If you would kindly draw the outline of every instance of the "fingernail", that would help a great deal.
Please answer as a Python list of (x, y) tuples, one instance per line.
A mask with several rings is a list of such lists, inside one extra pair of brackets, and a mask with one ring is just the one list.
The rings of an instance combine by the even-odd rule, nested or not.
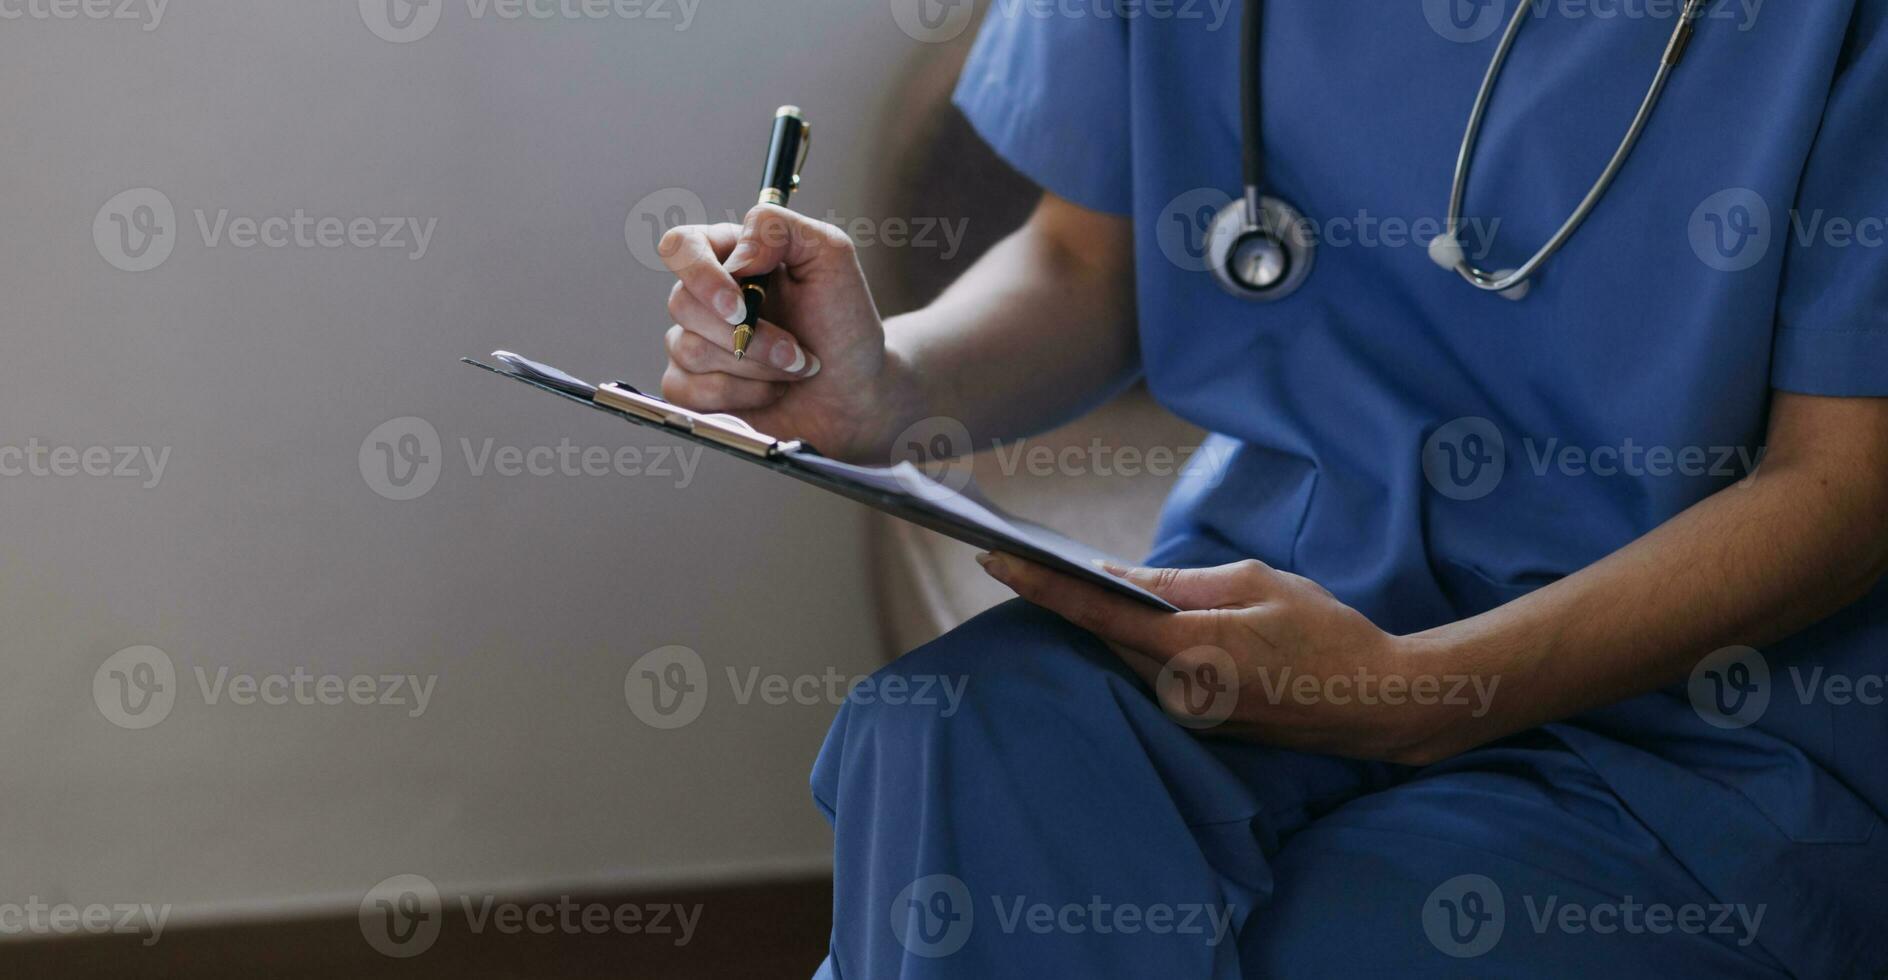
[(715, 306), (718, 313), (724, 317), (730, 325), (740, 325), (746, 318), (746, 307), (745, 300), (738, 291), (728, 290), (718, 294), (715, 301)]
[(775, 366), (790, 374), (798, 374), (806, 367), (807, 357), (804, 349), (796, 343), (783, 340), (774, 345), (771, 355), (771, 360)]
[(999, 556), (989, 553), (983, 553), (978, 555), (976, 559), (985, 571), (993, 577), (1001, 579), (1006, 569), (1004, 560)]
[(822, 367), (821, 361), (814, 355), (809, 354), (810, 366), (806, 370), (803, 376), (803, 380), (812, 378), (819, 374)]
[(755, 253), (755, 248), (750, 244), (742, 242), (733, 250), (724, 264), (724, 269), (731, 273), (740, 272)]

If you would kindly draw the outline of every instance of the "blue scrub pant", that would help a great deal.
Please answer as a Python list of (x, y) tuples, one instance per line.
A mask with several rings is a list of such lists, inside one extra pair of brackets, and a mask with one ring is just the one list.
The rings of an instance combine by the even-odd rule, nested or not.
[[(1577, 754), (1545, 731), (1516, 737), (1421, 770), (1321, 757), (1199, 736), (1164, 716), (1141, 683), (1096, 639), (1042, 610), (1014, 601), (905, 656), (879, 674), (870, 701), (855, 697), (842, 707), (813, 771), (812, 793), (835, 827), (835, 923), (824, 978), (1218, 978), (1301, 976), (1757, 977), (1786, 975), (1749, 934), (1749, 915), (1786, 911), (1727, 908), (1682, 867)], [(941, 692), (949, 682), (964, 685), (955, 709)]]

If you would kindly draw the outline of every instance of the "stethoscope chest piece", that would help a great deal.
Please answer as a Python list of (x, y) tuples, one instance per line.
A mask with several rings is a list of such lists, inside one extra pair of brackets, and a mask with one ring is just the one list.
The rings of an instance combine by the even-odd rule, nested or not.
[[(1315, 259), (1315, 235), (1301, 214), (1293, 206), (1275, 197), (1252, 194), (1233, 199), (1214, 216), (1207, 234), (1207, 258), (1209, 269), (1221, 287), (1234, 296), (1261, 302), (1278, 301), (1296, 292), (1310, 275)], [(1255, 220), (1253, 202), (1258, 202)]]

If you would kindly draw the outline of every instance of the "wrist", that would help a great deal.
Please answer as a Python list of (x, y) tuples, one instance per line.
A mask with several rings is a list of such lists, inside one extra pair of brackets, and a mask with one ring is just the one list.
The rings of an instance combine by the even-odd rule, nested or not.
[(1469, 620), (1413, 634), (1391, 637), (1392, 649), (1408, 680), (1413, 708), (1402, 734), (1402, 763), (1420, 766), (1434, 764), (1503, 735), (1501, 719), (1518, 686), (1506, 670), (1492, 661)]
[(885, 343), (881, 368), (874, 382), (874, 395), (870, 401), (876, 408), (876, 420), (864, 451), (874, 462), (890, 460), (893, 440), (909, 426), (932, 415), (933, 398), (925, 384), (925, 374), (920, 365), (917, 352), (908, 339), (908, 331), (898, 329), (901, 317), (895, 317), (885, 323)]

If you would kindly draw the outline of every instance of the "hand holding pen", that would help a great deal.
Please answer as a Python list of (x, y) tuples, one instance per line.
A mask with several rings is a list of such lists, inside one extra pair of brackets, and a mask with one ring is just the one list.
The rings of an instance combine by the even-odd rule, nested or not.
[[(787, 106), (774, 116), (761, 200), (740, 223), (680, 226), (665, 234), (658, 251), (678, 280), (667, 307), (676, 324), (664, 335), (669, 361), (660, 389), (669, 402), (698, 411), (736, 414), (763, 431), (805, 440), (833, 458), (884, 461), (884, 443), (910, 420), (915, 387), (886, 349), (885, 332), (850, 237), (834, 225), (797, 214), (783, 206), (798, 184), (797, 165), (805, 158), (805, 121), (797, 109)], [(737, 357), (737, 330), (743, 347)]]

